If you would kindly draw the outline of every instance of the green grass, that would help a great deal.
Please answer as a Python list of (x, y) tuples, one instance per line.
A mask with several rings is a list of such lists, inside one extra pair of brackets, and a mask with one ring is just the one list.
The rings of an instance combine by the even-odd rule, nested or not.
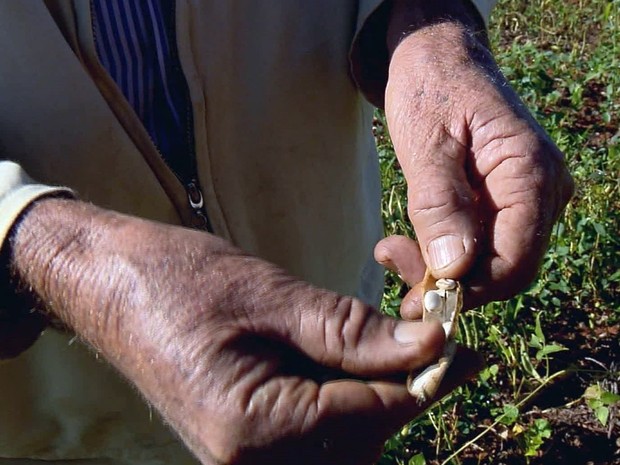
[[(490, 362), (477, 381), (461, 388), (387, 442), (380, 465), (495, 463), (502, 448), (511, 450), (510, 463), (545, 463), (545, 447), (554, 433), (555, 426), (536, 407), (536, 401), (550, 388), (569, 383), (574, 387), (575, 373), (588, 385), (602, 387), (602, 391), (617, 389), (618, 367), (579, 347), (571, 347), (569, 333), (579, 331), (598, 335), (597, 328), (611, 327), (620, 323), (620, 65), (620, 0), (501, 0), (493, 15), (489, 32), (497, 60), (507, 76), (539, 121), (564, 152), (576, 183), (576, 194), (557, 226), (538, 278), (528, 291), (507, 302), (492, 303), (466, 313), (459, 324), (462, 342), (481, 351)], [(384, 194), (383, 212), (386, 234), (412, 234), (406, 215), (406, 186), (403, 176), (394, 168), (397, 163), (379, 113), (376, 134), (381, 163)], [(407, 288), (395, 275), (389, 273), (382, 311), (395, 316)], [(565, 400), (566, 408), (594, 404), (580, 392)], [(554, 340), (560, 334), (571, 355), (562, 357), (563, 344)], [(597, 363), (584, 362), (574, 357), (591, 358)]]

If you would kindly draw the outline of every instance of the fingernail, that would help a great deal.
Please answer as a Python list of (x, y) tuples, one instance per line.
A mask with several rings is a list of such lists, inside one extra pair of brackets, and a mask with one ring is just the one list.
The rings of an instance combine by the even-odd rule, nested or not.
[(465, 254), (465, 250), (462, 238), (460, 236), (452, 235), (445, 235), (432, 240), (427, 247), (428, 256), (432, 270), (436, 271), (447, 267), (453, 263)]
[(420, 340), (420, 322), (415, 322), (401, 321), (396, 324), (394, 331), (394, 339), (400, 344), (404, 345), (408, 345), (416, 342)]

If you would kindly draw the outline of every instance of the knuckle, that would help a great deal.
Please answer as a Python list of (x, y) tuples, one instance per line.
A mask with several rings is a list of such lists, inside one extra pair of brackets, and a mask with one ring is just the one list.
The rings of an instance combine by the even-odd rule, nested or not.
[(547, 199), (551, 199), (549, 210), (549, 217), (553, 222), (558, 218), (563, 209), (573, 196), (575, 187), (574, 182), (567, 168), (564, 155), (552, 141), (545, 138), (539, 140), (535, 147), (534, 154), (532, 158), (532, 171), (534, 175), (532, 181), (533, 188), (538, 192), (542, 193), (541, 203), (547, 203)]
[(331, 355), (337, 354), (339, 358), (338, 362), (344, 370), (356, 370), (355, 363), (359, 356), (358, 349), (362, 340), (366, 338), (374, 326), (373, 321), (376, 316), (374, 311), (364, 303), (351, 297), (339, 296), (334, 311), (334, 318), (329, 319), (329, 324), (326, 330), (325, 338), (328, 350)]
[(444, 217), (459, 210), (463, 205), (467, 206), (474, 203), (471, 195), (456, 186), (451, 185), (445, 186), (438, 186), (438, 183), (430, 182), (422, 182), (414, 188), (409, 189), (408, 200), (408, 205), (409, 213), (412, 218), (422, 217), (430, 215)]
[(341, 298), (339, 305), (344, 307), (340, 321), (340, 332), (339, 337), (343, 351), (347, 351), (357, 346), (362, 336), (364, 324), (366, 319), (366, 313), (361, 303), (351, 298), (347, 297), (345, 298)]
[(475, 223), (472, 219), (476, 216), (476, 200), (472, 192), (468, 192), (450, 187), (434, 189), (430, 187), (419, 189), (409, 197), (408, 214), (420, 239), (425, 241), (425, 238), (456, 229), (468, 229), (473, 228)]
[(323, 304), (318, 314), (322, 316), (323, 320), (319, 326), (324, 329), (321, 337), (322, 349), (320, 352), (322, 355), (320, 362), (327, 365), (341, 365), (342, 361), (345, 342), (343, 336), (343, 329), (346, 324), (349, 317), (351, 297), (335, 295), (332, 299), (326, 299)]

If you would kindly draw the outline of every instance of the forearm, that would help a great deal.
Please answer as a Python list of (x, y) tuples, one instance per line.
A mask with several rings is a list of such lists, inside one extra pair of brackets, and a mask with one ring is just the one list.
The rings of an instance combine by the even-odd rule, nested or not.
[[(93, 252), (95, 232), (101, 211), (86, 204), (76, 201), (52, 199), (42, 199), (25, 210), (15, 226), (9, 240), (9, 252), (10, 267), (19, 288), (28, 292), (41, 305), (41, 310), (61, 320), (68, 326), (78, 329), (84, 326), (85, 315), (79, 310), (84, 308), (81, 302), (87, 298), (78, 284), (87, 284), (88, 280), (96, 279), (96, 275), (86, 269)], [(107, 301), (100, 304), (107, 307)]]

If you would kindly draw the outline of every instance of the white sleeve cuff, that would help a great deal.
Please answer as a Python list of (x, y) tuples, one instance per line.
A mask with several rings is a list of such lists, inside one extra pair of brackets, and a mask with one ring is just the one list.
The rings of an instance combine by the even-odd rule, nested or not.
[(4, 242), (13, 224), (23, 210), (33, 201), (43, 196), (52, 195), (57, 195), (74, 196), (71, 190), (66, 188), (48, 186), (36, 183), (28, 176), (18, 164), (8, 161), (0, 161), (0, 247)]

